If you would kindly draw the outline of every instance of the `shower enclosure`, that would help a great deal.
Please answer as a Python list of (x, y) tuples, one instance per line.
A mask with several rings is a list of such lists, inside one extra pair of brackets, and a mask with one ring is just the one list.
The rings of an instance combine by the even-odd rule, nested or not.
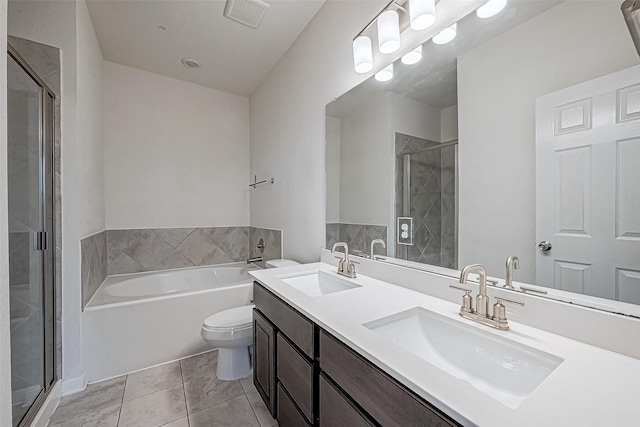
[(401, 243), (400, 239), (396, 239), (396, 258), (450, 268), (457, 268), (457, 212), (456, 208), (457, 156), (457, 140), (442, 143), (397, 133), (395, 139), (396, 156), (395, 203), (396, 217), (412, 217), (412, 239), (407, 239), (408, 244)]
[(54, 94), (37, 74), (13, 47), (9, 44), (7, 62), (8, 165), (9, 247), (10, 311), (11, 345), (11, 379), (13, 418), (13, 426), (28, 426), (56, 380), (54, 267), (53, 170), (53, 136)]

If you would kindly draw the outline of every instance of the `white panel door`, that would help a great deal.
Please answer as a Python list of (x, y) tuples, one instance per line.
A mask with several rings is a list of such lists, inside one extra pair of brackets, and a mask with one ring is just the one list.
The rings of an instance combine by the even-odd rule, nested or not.
[(640, 304), (640, 65), (540, 97), (536, 101), (536, 242), (549, 241), (552, 247), (549, 251), (538, 251), (536, 258), (536, 283), (544, 286), (632, 303)]

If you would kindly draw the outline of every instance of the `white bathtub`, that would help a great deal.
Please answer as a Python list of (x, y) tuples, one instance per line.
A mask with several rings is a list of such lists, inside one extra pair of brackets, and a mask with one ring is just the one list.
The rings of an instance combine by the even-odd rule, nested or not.
[(226, 309), (248, 304), (252, 296), (252, 279), (248, 272), (258, 267), (244, 263), (235, 263), (214, 266), (180, 269), (156, 272), (127, 274), (108, 277), (88, 303), (83, 314), (83, 341), (85, 372), (89, 383), (102, 380), (199, 353), (210, 349), (200, 335), (200, 330), (203, 320), (210, 315)]

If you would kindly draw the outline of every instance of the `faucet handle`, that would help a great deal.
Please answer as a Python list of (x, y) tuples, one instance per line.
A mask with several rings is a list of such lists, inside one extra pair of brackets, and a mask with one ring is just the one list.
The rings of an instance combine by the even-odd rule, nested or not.
[(469, 289), (453, 285), (449, 285), (450, 288), (452, 288), (463, 291), (465, 293), (462, 298), (461, 312), (473, 313), (472, 304), (471, 289)]
[(506, 308), (503, 303), (518, 304), (516, 305), (524, 306), (524, 302), (516, 301), (500, 297), (495, 297), (496, 301), (493, 308), (493, 320), (498, 321), (496, 322), (503, 323), (508, 329), (507, 323), (506, 312)]

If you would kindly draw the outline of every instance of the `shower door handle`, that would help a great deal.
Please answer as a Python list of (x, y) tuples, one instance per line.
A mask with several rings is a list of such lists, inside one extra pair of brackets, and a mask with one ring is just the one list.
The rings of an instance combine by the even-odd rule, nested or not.
[(34, 235), (34, 250), (43, 251), (47, 249), (47, 233), (45, 232), (39, 231), (41, 232), (35, 232)]

